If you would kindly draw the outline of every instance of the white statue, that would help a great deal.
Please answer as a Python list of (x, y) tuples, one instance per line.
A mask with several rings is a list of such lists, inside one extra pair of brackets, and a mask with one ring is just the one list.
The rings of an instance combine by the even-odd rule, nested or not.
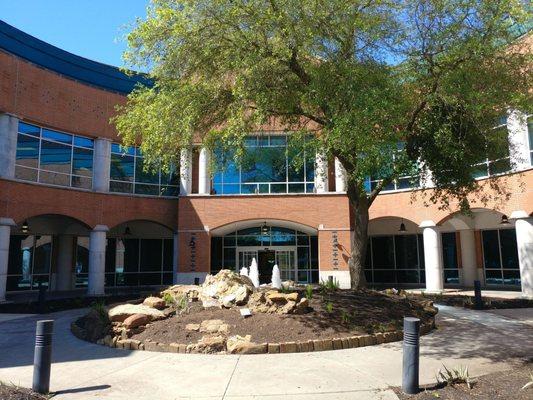
[(248, 269), (247, 267), (243, 267), (242, 269), (241, 267), (240, 274), (240, 275), (245, 276), (249, 277), (248, 276)]
[(248, 275), (252, 282), (255, 287), (259, 287), (259, 273), (257, 263), (255, 257), (252, 260), (249, 271), (249, 275)]
[(272, 279), (271, 286), (274, 288), (281, 289), (282, 285), (282, 284), (279, 267), (276, 263), (273, 267), (272, 274)]

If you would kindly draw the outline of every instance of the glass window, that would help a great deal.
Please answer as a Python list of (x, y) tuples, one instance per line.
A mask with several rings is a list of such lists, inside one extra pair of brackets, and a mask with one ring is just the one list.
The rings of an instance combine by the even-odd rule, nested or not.
[(377, 236), (372, 238), (372, 251), (373, 265), (374, 269), (395, 269), (394, 254), (394, 241), (393, 236)]
[(162, 266), (162, 241), (158, 239), (141, 239), (140, 244), (140, 271), (160, 271)]
[(20, 122), (18, 126), (17, 152), (15, 170), (15, 177), (19, 179), (64, 186), (70, 186), (91, 189), (92, 185), (93, 151), (94, 143), (92, 139), (55, 131)]
[(10, 238), (7, 275), (7, 291), (14, 291), (38, 289), (39, 283), (48, 287), (51, 266), (52, 252), (52, 237), (45, 235), (40, 236), (26, 235), (12, 235)]
[(417, 240), (416, 235), (399, 235), (395, 237), (395, 245), (396, 267), (398, 269), (418, 269), (418, 259)]
[(482, 231), (482, 237), (484, 264), (486, 283), (491, 284), (520, 285), (520, 279), (518, 259), (518, 254), (515, 229), (502, 229), (498, 230), (488, 230)]

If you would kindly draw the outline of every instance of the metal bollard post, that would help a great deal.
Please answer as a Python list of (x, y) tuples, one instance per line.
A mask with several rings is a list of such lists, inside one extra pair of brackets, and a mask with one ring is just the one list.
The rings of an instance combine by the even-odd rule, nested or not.
[(34, 364), (32, 389), (37, 392), (43, 394), (48, 394), (49, 392), (50, 375), (51, 367), (52, 339), (54, 320), (43, 320), (37, 321), (36, 332), (36, 336), (34, 356)]
[(481, 293), (481, 285), (479, 280), (475, 280), (474, 283), (474, 290), (475, 294), (474, 301), (474, 309), (479, 310), (483, 309), (483, 303)]
[(419, 392), (419, 335), (420, 319), (412, 317), (404, 317), (403, 348), (402, 382), (402, 391), (407, 394), (415, 394)]
[(199, 285), (200, 283), (200, 278), (196, 277), (195, 279), (194, 277), (194, 285)]
[(39, 281), (38, 286), (38, 313), (42, 314), (46, 312), (46, 292), (47, 288)]

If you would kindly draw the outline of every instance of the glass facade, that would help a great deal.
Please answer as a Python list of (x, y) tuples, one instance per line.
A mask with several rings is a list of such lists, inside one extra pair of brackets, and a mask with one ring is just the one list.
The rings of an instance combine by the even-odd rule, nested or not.
[(47, 235), (11, 235), (10, 239), (7, 278), (7, 291), (16, 291), (37, 289), (40, 283), (45, 286), (49, 286), (52, 255), (52, 237)]
[(500, 122), (501, 124), (495, 128), (492, 133), (495, 137), (498, 143), (496, 147), (487, 149), (487, 157), (474, 165), (474, 170), (473, 174), (474, 178), (485, 178), (490, 176), (502, 174), (511, 170), (511, 167), (507, 124), (506, 118), (502, 118)]
[(274, 135), (264, 134), (259, 136), (249, 136), (246, 140), (246, 153), (241, 163), (236, 164), (233, 153), (221, 154), (215, 151), (215, 157), (218, 168), (213, 177), (213, 193), (221, 195), (242, 194), (302, 193), (312, 193), (314, 189), (315, 157), (303, 154), (304, 164), (298, 167), (293, 165), (293, 160), (298, 154), (287, 145), (287, 135)]
[(163, 196), (168, 196), (175, 197), (179, 195), (179, 173), (174, 169), (167, 173), (160, 169), (156, 172), (148, 172), (144, 170), (143, 159), (140, 148), (130, 147), (124, 147), (113, 142), (111, 150), (110, 187), (110, 192), (131, 193), (144, 195)]
[(88, 138), (47, 129), (19, 121), (18, 130), (15, 171), (15, 177), (19, 179), (49, 184), (87, 189), (92, 189), (93, 151), (94, 141)]
[(516, 235), (515, 229), (496, 229), (494, 230), (486, 230), (482, 231), (482, 241), (485, 277), (485, 283), (489, 285), (493, 284), (498, 285), (520, 285), (520, 275)]
[[(249, 267), (253, 257), (261, 264), (262, 252), (272, 252), (272, 262), (278, 264), (283, 280), (290, 279), (300, 283), (317, 283), (319, 279), (318, 268), (318, 237), (295, 230), (281, 227), (267, 227), (266, 231), (262, 230), (260, 226), (236, 231), (223, 237), (212, 237), (211, 242), (211, 273), (215, 273), (222, 269), (228, 269), (236, 271), (245, 266)], [(271, 268), (266, 272), (271, 275)], [(263, 266), (259, 265), (260, 271)]]
[(106, 250), (105, 283), (106, 286), (129, 286), (152, 285), (168, 285), (172, 284), (173, 274), (172, 270), (173, 250), (173, 239), (109, 238), (108, 238)]
[(441, 238), (442, 241), (443, 255), (444, 283), (453, 284), (459, 284), (458, 253), (456, 232), (450, 232), (448, 233), (442, 233)]
[(411, 284), (424, 283), (425, 279), (423, 243), (422, 235), (412, 234), (406, 235), (381, 235), (369, 237), (369, 240), (365, 265), (365, 275), (368, 282), (380, 284), (382, 283), (387, 284), (397, 283), (404, 284)]

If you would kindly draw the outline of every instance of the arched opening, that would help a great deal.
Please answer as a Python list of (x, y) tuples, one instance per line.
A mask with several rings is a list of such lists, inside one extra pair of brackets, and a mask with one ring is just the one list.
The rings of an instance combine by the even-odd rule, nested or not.
[(458, 213), (451, 214), (440, 222), (443, 242), (445, 282), (447, 274), (446, 245), (444, 241), (445, 236), (456, 236), (456, 246), (459, 257), (458, 280), (462, 285), (471, 286), (474, 280), (480, 280), (486, 287), (506, 287), (510, 289), (519, 289), (521, 284), (516, 233), (514, 223), (509, 217), (500, 211), (482, 208), (474, 208), (469, 215)]
[(273, 265), (277, 265), (280, 269), (282, 280), (292, 280), (298, 283), (315, 283), (319, 282), (318, 247), (318, 233), (316, 229), (289, 221), (267, 220), (242, 221), (223, 226), (212, 231), (211, 246), (211, 272), (215, 273), (223, 268), (238, 271), (244, 267), (249, 267), (253, 259), (257, 261), (261, 283), (270, 283)]
[(392, 216), (374, 219), (369, 222), (368, 233), (369, 238), (368, 242), (367, 255), (365, 262), (365, 275), (368, 283), (378, 286), (423, 286), (425, 282), (425, 267), (423, 241), (421, 230), (413, 221), (399, 217)]
[(78, 220), (68, 216), (53, 214), (35, 216), (19, 222), (17, 226), (12, 228), (11, 233), (9, 251), (7, 281), (6, 288), (8, 292), (19, 292), (38, 289), (41, 284), (51, 290), (70, 290), (86, 286), (88, 278), (89, 226)]
[(173, 230), (159, 223), (145, 220), (133, 220), (122, 223), (111, 228), (107, 234), (107, 239), (105, 269), (105, 287), (117, 287), (156, 286), (173, 284), (173, 263), (174, 251)]

